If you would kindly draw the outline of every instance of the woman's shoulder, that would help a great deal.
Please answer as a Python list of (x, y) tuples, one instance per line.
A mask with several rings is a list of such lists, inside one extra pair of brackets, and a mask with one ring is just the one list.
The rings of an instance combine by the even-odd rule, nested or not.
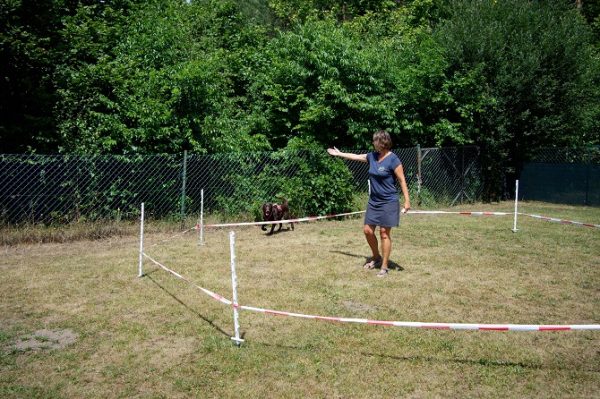
[(399, 157), (396, 153), (392, 152), (390, 152), (390, 160), (394, 161), (398, 160), (397, 161), (401, 163), (401, 161)]

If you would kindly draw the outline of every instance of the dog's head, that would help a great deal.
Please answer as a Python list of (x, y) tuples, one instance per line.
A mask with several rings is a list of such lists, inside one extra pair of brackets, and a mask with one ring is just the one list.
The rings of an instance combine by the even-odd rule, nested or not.
[(262, 205), (263, 219), (265, 221), (273, 220), (274, 218), (274, 204), (270, 203), (266, 203)]

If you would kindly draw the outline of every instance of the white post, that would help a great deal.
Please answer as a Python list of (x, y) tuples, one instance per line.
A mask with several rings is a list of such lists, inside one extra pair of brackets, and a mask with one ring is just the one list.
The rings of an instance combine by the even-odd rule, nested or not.
[(371, 189), (371, 186), (370, 179), (368, 179), (368, 194), (370, 198)]
[(514, 215), (514, 222), (512, 232), (518, 232), (517, 225), (518, 203), (519, 184), (519, 180), (516, 180), (515, 185), (515, 196)]
[(231, 230), (229, 234), (230, 240), (231, 274), (233, 294), (233, 301), (234, 327), (235, 337), (230, 337), (235, 342), (238, 347), (244, 340), (240, 338), (239, 326), (238, 311), (237, 284), (237, 279), (235, 265), (235, 233)]
[(200, 211), (199, 232), (199, 245), (204, 245), (204, 225), (203, 220), (204, 220), (203, 216), (204, 200), (204, 191), (205, 190), (201, 189), (201, 207)]
[(140, 231), (140, 237), (139, 258), (138, 273), (138, 277), (142, 277), (143, 275), (143, 271), (142, 267), (143, 261), (143, 253), (144, 231), (144, 203), (141, 203), (141, 210)]

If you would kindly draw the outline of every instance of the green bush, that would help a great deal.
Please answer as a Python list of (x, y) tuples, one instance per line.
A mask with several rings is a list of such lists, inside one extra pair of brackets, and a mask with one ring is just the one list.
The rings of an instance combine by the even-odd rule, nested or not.
[(217, 208), (226, 215), (250, 213), (259, 219), (261, 205), (266, 202), (281, 202), (283, 198), (288, 200), (293, 216), (321, 215), (344, 212), (353, 208), (352, 175), (343, 162), (328, 155), (324, 149), (316, 143), (299, 139), (292, 139), (286, 148), (266, 155), (261, 164), (259, 154), (240, 159), (230, 174), (223, 178), (230, 185), (231, 192), (220, 195), (217, 200)]

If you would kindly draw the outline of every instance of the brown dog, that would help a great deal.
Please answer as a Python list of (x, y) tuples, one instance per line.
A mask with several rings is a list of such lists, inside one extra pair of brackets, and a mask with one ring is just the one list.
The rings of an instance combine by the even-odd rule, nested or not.
[[(290, 214), (287, 200), (283, 198), (283, 202), (281, 204), (271, 203), (267, 203), (263, 204), (262, 208), (263, 214), (263, 221), (272, 221), (285, 220), (290, 218)], [(279, 224), (278, 232), (282, 229), (282, 223), (275, 223), (271, 225), (271, 230), (267, 235), (272, 235), (277, 224)], [(260, 230), (266, 231), (268, 225), (262, 225)], [(292, 221), (291, 226), (291, 230), (294, 230), (294, 224)]]

